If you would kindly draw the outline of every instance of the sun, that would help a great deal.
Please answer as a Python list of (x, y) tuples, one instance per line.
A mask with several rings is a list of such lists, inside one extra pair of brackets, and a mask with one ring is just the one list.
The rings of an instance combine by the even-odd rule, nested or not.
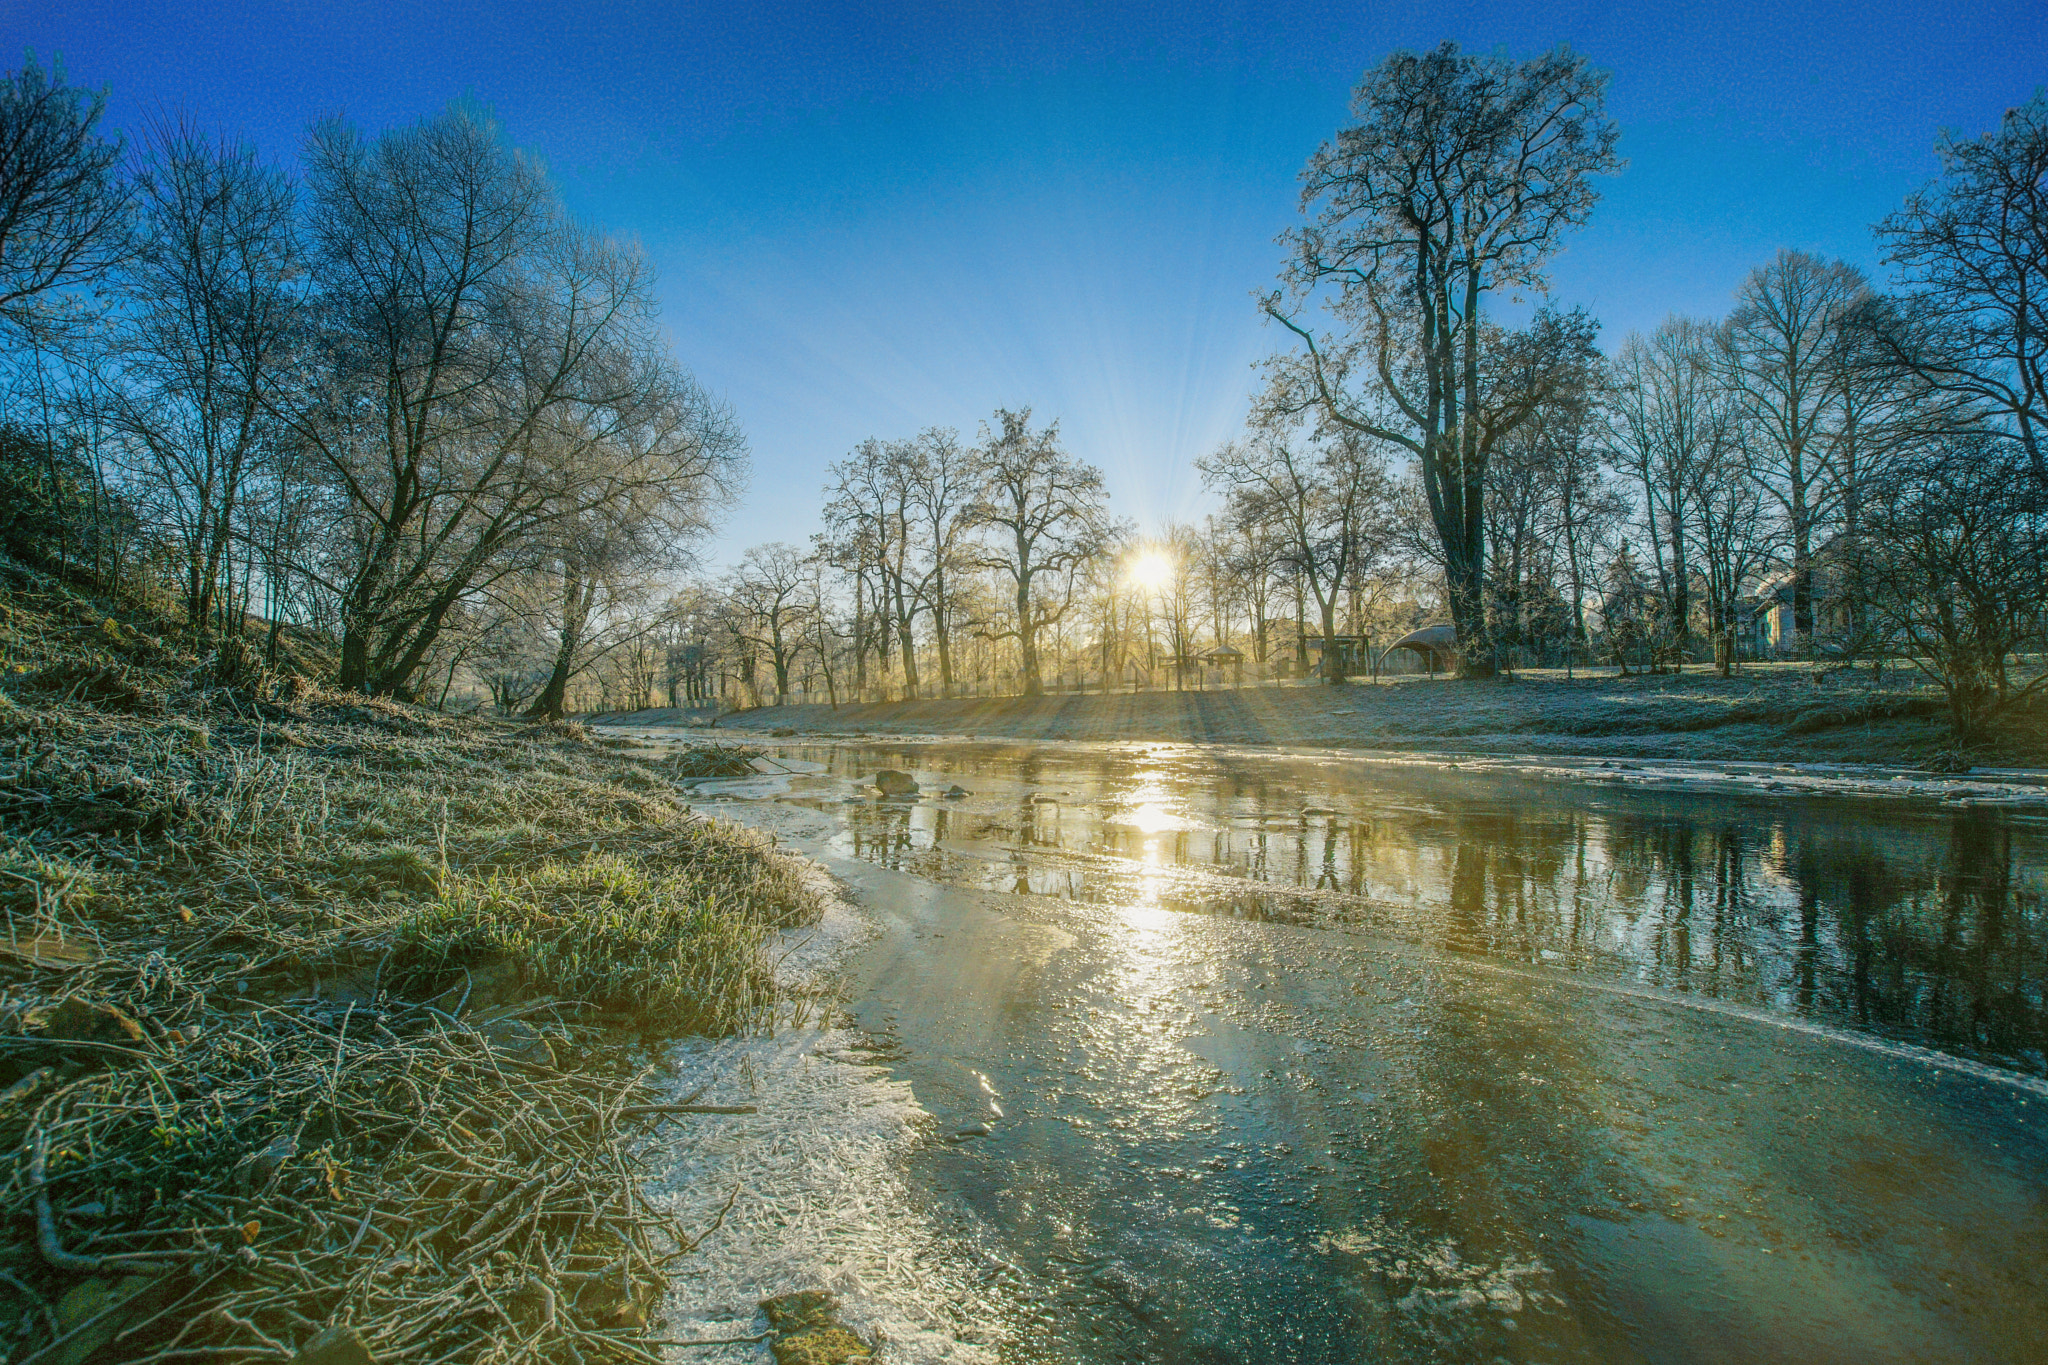
[(1148, 591), (1155, 591), (1165, 586), (1171, 579), (1174, 567), (1172, 559), (1159, 549), (1147, 547), (1135, 553), (1127, 564), (1126, 576), (1133, 585)]

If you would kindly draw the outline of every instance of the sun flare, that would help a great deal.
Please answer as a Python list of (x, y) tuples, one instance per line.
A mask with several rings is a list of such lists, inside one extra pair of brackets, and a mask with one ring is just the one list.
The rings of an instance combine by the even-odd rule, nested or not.
[(1146, 548), (1134, 554), (1127, 565), (1126, 576), (1133, 585), (1148, 591), (1153, 591), (1164, 587), (1171, 579), (1174, 567), (1173, 561), (1167, 553), (1155, 548)]

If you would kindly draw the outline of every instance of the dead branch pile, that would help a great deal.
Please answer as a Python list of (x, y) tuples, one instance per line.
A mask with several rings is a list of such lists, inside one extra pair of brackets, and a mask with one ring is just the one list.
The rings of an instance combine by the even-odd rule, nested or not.
[(663, 758), (660, 765), (670, 775), (681, 780), (703, 780), (755, 776), (757, 772), (752, 761), (763, 754), (761, 750), (739, 746), (704, 745), (683, 747)]

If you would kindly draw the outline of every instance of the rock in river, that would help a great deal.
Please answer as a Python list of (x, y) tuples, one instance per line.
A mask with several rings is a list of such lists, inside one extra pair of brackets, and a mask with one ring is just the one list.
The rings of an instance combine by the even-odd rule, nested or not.
[(828, 1292), (811, 1289), (760, 1302), (775, 1337), (770, 1346), (777, 1365), (851, 1365), (871, 1359), (874, 1349), (839, 1322), (837, 1298)]
[(913, 796), (918, 794), (920, 789), (918, 784), (908, 773), (890, 769), (881, 769), (874, 775), (873, 784), (884, 796)]

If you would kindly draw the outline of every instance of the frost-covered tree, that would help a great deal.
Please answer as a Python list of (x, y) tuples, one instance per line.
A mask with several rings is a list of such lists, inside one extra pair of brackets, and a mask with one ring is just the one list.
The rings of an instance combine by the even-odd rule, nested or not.
[[(181, 595), (189, 625), (212, 630), (224, 599), (231, 552), (265, 463), (289, 458), (287, 434), (271, 406), (287, 379), (305, 312), (292, 280), (297, 271), (293, 187), (281, 171), (262, 162), (252, 146), (232, 139), (210, 137), (188, 123), (170, 122), (151, 129), (139, 181), (140, 220), (133, 253), (120, 281), (125, 303), (113, 340), (118, 380), (110, 392), (109, 408), (134, 455), (131, 470), (178, 550)], [(271, 491), (289, 499), (293, 491), (271, 485)]]
[(1207, 484), (1229, 496), (1235, 519), (1272, 528), (1278, 565), (1305, 586), (1318, 611), (1326, 646), (1322, 652), (1324, 682), (1338, 684), (1347, 676), (1343, 652), (1329, 643), (1338, 633), (1338, 615), (1346, 587), (1388, 553), (1394, 488), (1377, 441), (1341, 425), (1325, 436), (1302, 424), (1274, 417), (1198, 463)]
[(983, 481), (974, 516), (988, 542), (981, 563), (1006, 581), (1012, 606), (1009, 622), (988, 633), (1017, 641), (1023, 689), (1030, 696), (1042, 691), (1041, 635), (1060, 622), (1075, 599), (1083, 566), (1105, 546), (1109, 533), (1101, 471), (1069, 454), (1059, 443), (1057, 422), (1033, 430), (1030, 408), (996, 411), (993, 423), (983, 426), (979, 457)]
[(0, 319), (21, 333), (35, 334), (51, 320), (48, 304), (57, 292), (101, 278), (121, 260), (127, 247), (127, 211), (132, 189), (120, 174), (122, 139), (98, 133), (107, 95), (68, 85), (61, 65), (46, 71), (31, 53), (20, 70), (0, 77)]
[(2048, 92), (2037, 92), (2032, 99), (2006, 113), (1998, 129), (1974, 140), (1944, 137), (1937, 148), (1943, 173), (1876, 228), (1879, 245), (1905, 285), (1905, 293), (1868, 310), (1859, 318), (1890, 361), (1959, 403), (1952, 432), (1968, 432), (1972, 413), (1988, 411), (2022, 447), (2035, 481), (2048, 488)]
[[(1525, 330), (1507, 330), (1488, 316), (1489, 300), (1502, 291), (1542, 291), (1545, 265), (1569, 230), (1584, 224), (1597, 197), (1591, 178), (1618, 168), (1616, 127), (1603, 110), (1608, 77), (1565, 48), (1525, 61), (1467, 54), (1447, 42), (1429, 53), (1397, 52), (1365, 75), (1353, 97), (1354, 122), (1316, 152), (1303, 174), (1302, 207), (1312, 220), (1286, 235), (1291, 257), (1264, 310), (1298, 336), (1305, 352), (1275, 364), (1279, 404), (1296, 412), (1314, 406), (1330, 422), (1407, 449), (1416, 458), (1467, 671), (1485, 671), (1492, 657), (1484, 642), (1486, 466), (1496, 443), (1589, 361), (1594, 325), (1581, 314), (1542, 310)], [(1327, 324), (1308, 316), (1320, 302)]]
[(1786, 249), (1769, 264), (1752, 271), (1721, 334), (1719, 373), (1730, 398), (1741, 414), (1749, 473), (1779, 512), (1790, 569), (1794, 630), (1803, 647), (1812, 647), (1815, 556), (1826, 530), (1837, 514), (1845, 485), (1839, 447), (1848, 432), (1841, 418), (1850, 372), (1843, 367), (1844, 321), (1869, 298), (1867, 281), (1853, 266)]

